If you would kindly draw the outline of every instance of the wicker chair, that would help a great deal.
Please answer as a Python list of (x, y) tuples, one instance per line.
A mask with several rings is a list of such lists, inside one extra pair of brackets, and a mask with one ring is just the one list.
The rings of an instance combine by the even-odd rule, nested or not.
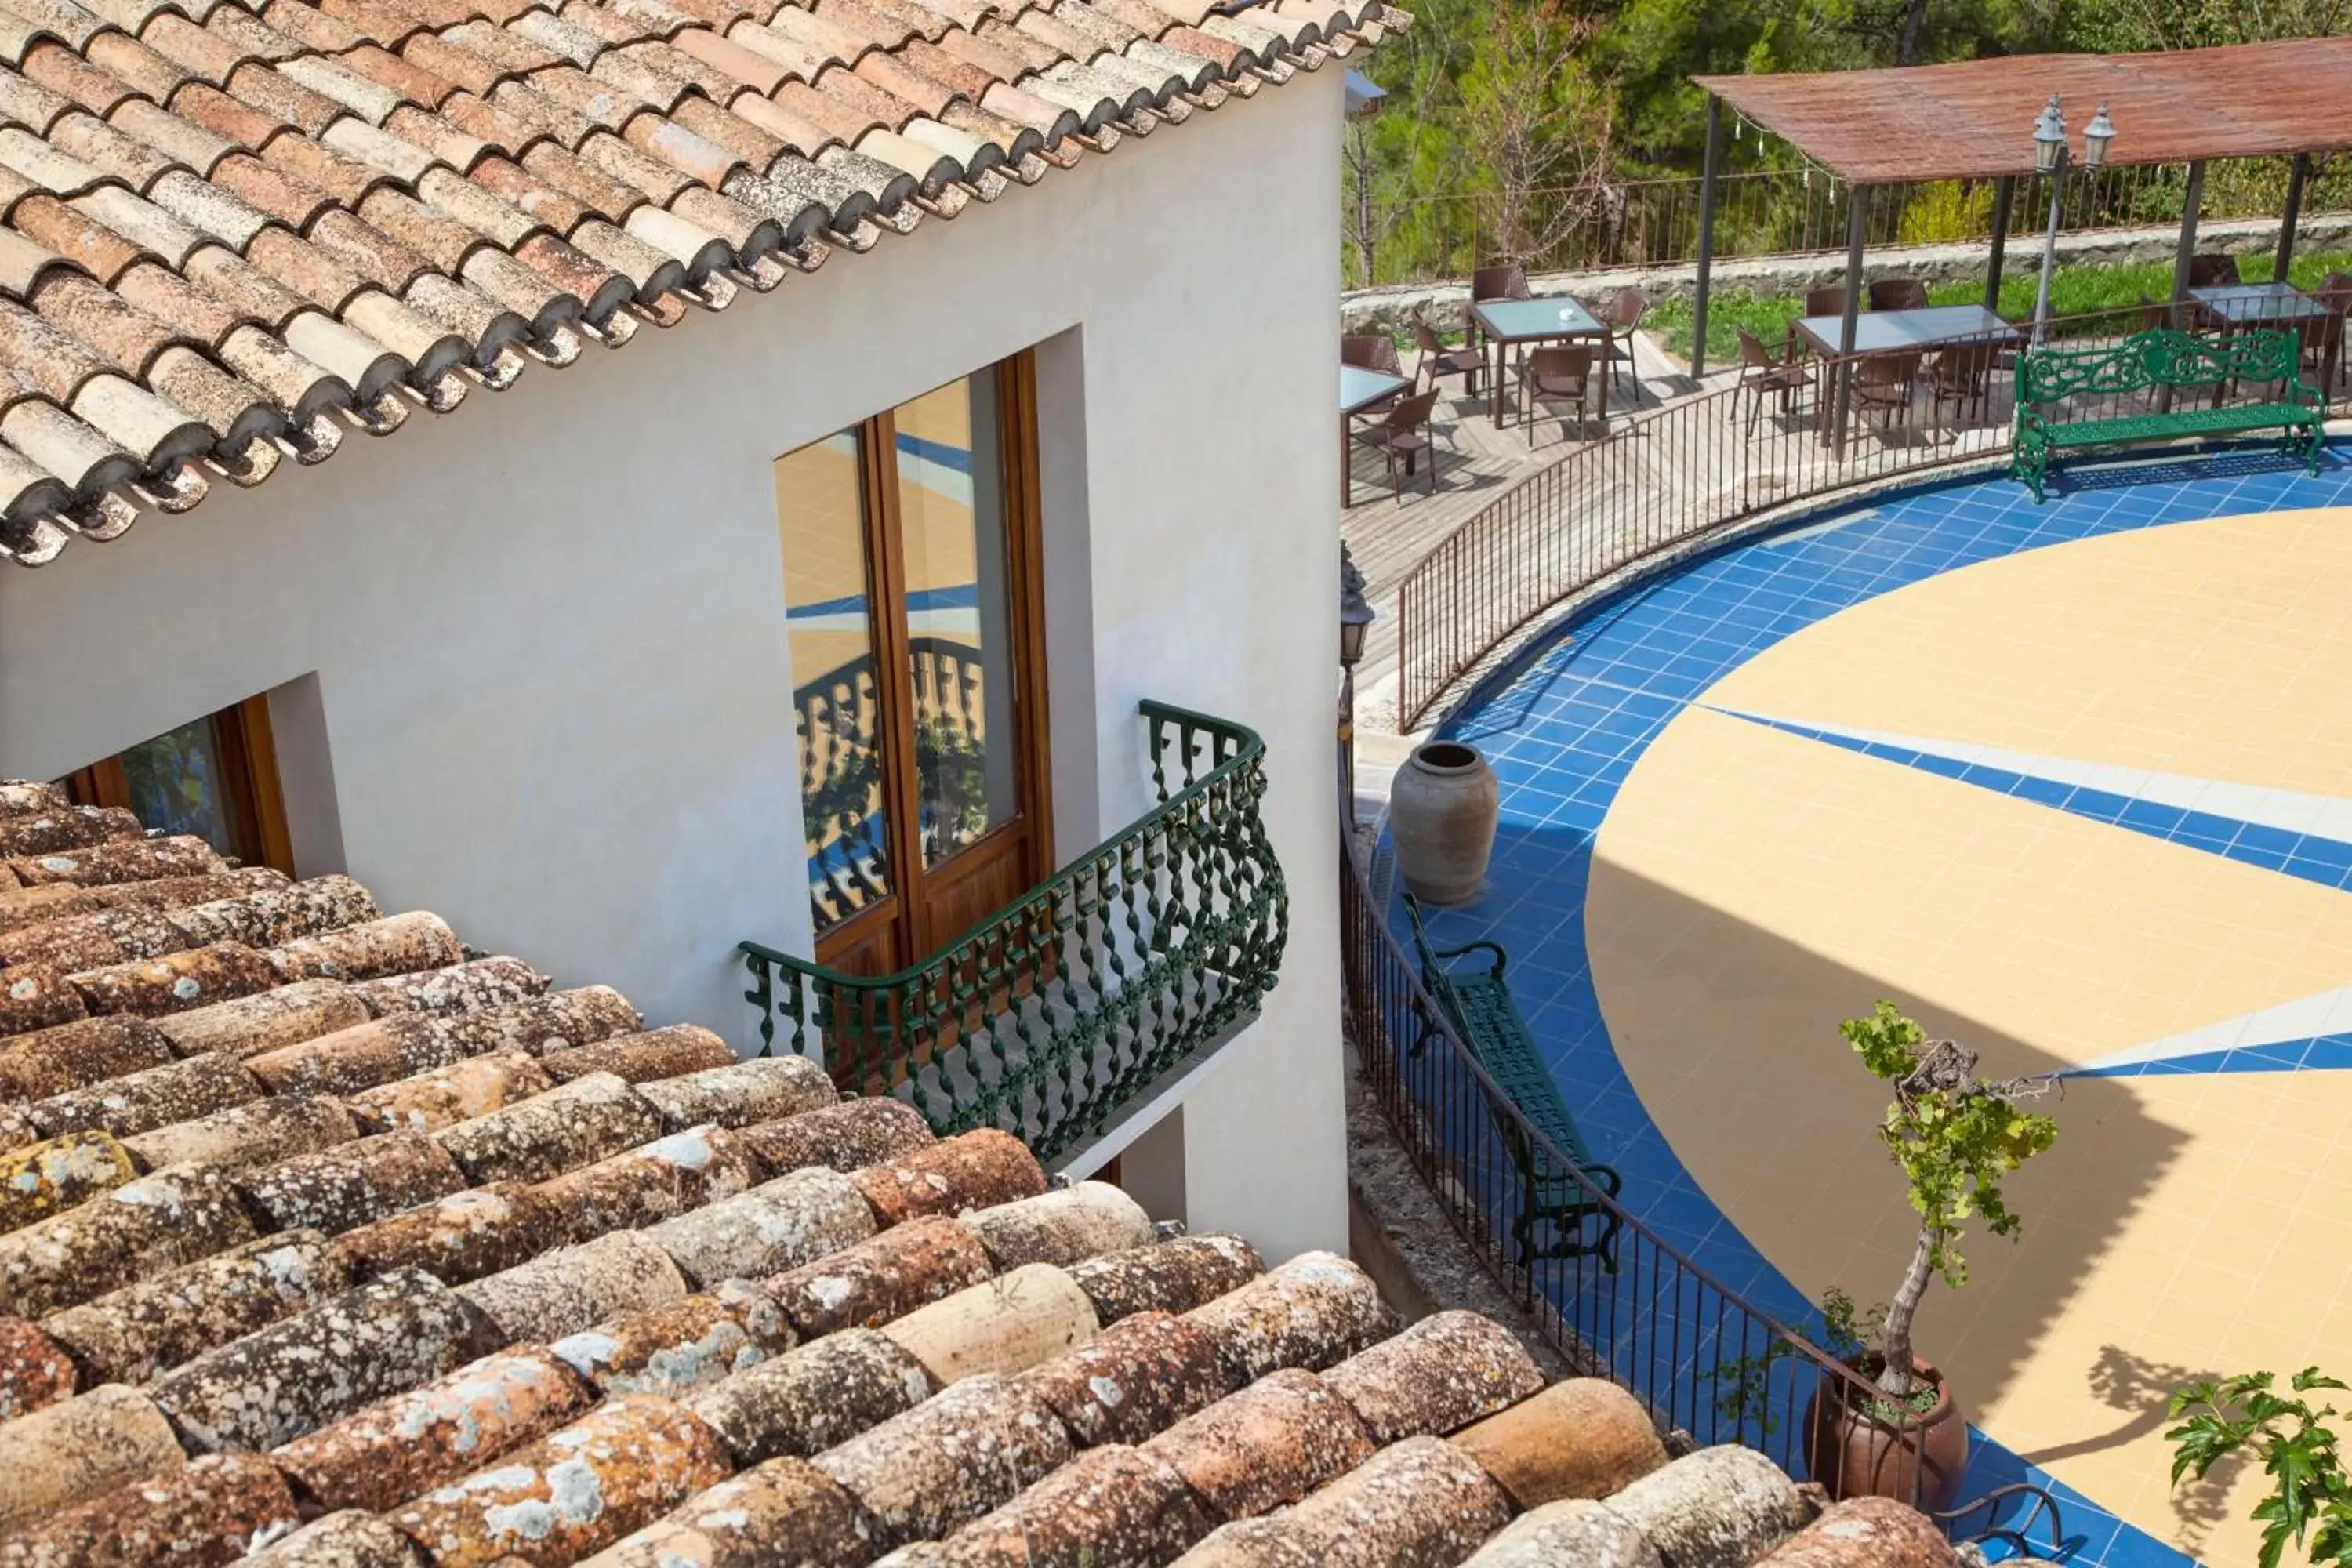
[(1637, 289), (1626, 289), (1614, 295), (1600, 310), (1590, 312), (1610, 331), (1606, 348), (1609, 372), (1612, 378), (1617, 375), (1617, 366), (1625, 366), (1635, 403), (1638, 406), (1643, 394), (1633, 344), (1634, 336), (1653, 302), (1648, 295)]
[(2236, 285), (2242, 281), (2238, 258), (2234, 254), (2203, 253), (2191, 257), (2188, 286), (2194, 288)]
[(1398, 458), (1402, 458), (1404, 477), (1415, 474), (1420, 458), (1426, 453), (1429, 468), (1429, 488), (1432, 494), (1437, 493), (1437, 459), (1428, 421), (1439, 394), (1434, 386), (1396, 401), (1385, 414), (1359, 432), (1359, 438), (1383, 454), (1397, 500), (1402, 502), (1402, 480), (1398, 472)]
[[(1805, 291), (1802, 316), (1808, 319), (1830, 317), (1843, 318), (1848, 295), (1843, 286), (1828, 286)], [(1810, 341), (1799, 336), (1793, 320), (1786, 329), (1785, 356), (1793, 359), (1811, 352)]]
[(1941, 350), (1926, 367), (1923, 375), (1937, 412), (1948, 402), (1953, 405), (1956, 416), (1973, 405), (1981, 419), (1990, 405), (1994, 371), (2008, 343), (2005, 339), (1987, 337), (1952, 344)]
[[(1495, 300), (1526, 300), (1533, 297), (1523, 267), (1516, 262), (1478, 268), (1474, 271), (1471, 283), (1471, 306)], [(1465, 341), (1472, 349), (1476, 350), (1483, 335), (1474, 313), (1466, 313)]]
[(2326, 376), (2322, 386), (2331, 385), (2344, 372), (2342, 347), (2344, 321), (2348, 310), (2352, 310), (2352, 272), (2331, 272), (2314, 295), (2328, 310), (2335, 323), (2333, 341), (2335, 359), (2324, 368)]
[(1926, 308), (1929, 303), (1927, 287), (1923, 281), (1909, 278), (1887, 278), (1868, 283), (1866, 291), (1869, 307), (1874, 311), (1897, 310)]
[(1401, 361), (1392, 340), (1383, 334), (1344, 335), (1341, 342), (1340, 358), (1342, 364), (1400, 377), (1403, 375)]
[(1751, 394), (1748, 427), (1751, 432), (1759, 417), (1766, 396), (1778, 395), (1782, 414), (1788, 413), (1795, 391), (1811, 384), (1811, 374), (1790, 353), (1777, 360), (1763, 342), (1743, 328), (1738, 332), (1742, 371), (1736, 385), (1733, 407), (1736, 417), (1738, 394)]
[(1580, 423), (1590, 410), (1593, 378), (1594, 349), (1582, 346), (1549, 346), (1532, 349), (1517, 369), (1520, 388), (1520, 419), (1531, 448), (1534, 443), (1535, 405), (1573, 401), (1578, 406)]
[(1873, 409), (1880, 413), (1883, 428), (1897, 424), (1910, 425), (1917, 379), (1923, 356), (1918, 351), (1875, 354), (1862, 358), (1854, 363), (1853, 396), (1857, 409), (1866, 416)]
[(1475, 396), (1485, 356), (1475, 347), (1447, 348), (1425, 321), (1416, 317), (1412, 326), (1420, 357), (1416, 369), (1416, 377), (1426, 374), (1429, 386), (1433, 390), (1442, 377), (1454, 374), (1464, 375), (1465, 394)]

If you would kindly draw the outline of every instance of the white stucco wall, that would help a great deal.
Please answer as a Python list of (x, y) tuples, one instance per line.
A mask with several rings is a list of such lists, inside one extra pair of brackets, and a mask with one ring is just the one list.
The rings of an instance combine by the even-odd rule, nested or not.
[(473, 943), (527, 956), (564, 984), (615, 984), (656, 1022), (692, 1020), (751, 1039), (733, 942), (751, 935), (806, 952), (807, 926), (772, 458), (1025, 346), (1048, 343), (1040, 364), (1058, 840), (1068, 854), (1147, 805), (1134, 704), (1147, 694), (1247, 721), (1269, 738), (1272, 833), (1291, 882), (1293, 939), (1280, 989), (1185, 1118), (1191, 1223), (1241, 1229), (1273, 1252), (1343, 1244), (1345, 1226), (1330, 762), (1336, 555), (1331, 365), (1335, 360), (1340, 72), (1335, 66), (1121, 149), (755, 297), (491, 394), (380, 441), (353, 434), (333, 459), (241, 493), (224, 483), (189, 517), (148, 517), (118, 542), (76, 545), (37, 573), (0, 567), (0, 774), (50, 777), (255, 692), (312, 675), (331, 754), (343, 863), (393, 907), (437, 909)]

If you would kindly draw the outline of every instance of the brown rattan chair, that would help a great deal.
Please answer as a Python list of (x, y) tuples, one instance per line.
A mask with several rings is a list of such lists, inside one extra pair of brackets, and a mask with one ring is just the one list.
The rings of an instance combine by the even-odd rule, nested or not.
[[(1843, 318), (1848, 295), (1843, 286), (1829, 286), (1807, 290), (1804, 295), (1802, 316), (1808, 319), (1830, 317)], [(1811, 343), (1797, 332), (1793, 320), (1786, 330), (1785, 354), (1791, 360), (1811, 352)]]
[(1874, 409), (1880, 414), (1883, 426), (1910, 423), (1922, 354), (1916, 351), (1870, 355), (1854, 363), (1853, 396), (1857, 409), (1865, 416)]
[(1393, 341), (1384, 334), (1343, 335), (1340, 355), (1342, 364), (1400, 377), (1403, 375), (1401, 361)]
[(1747, 428), (1753, 431), (1767, 395), (1778, 395), (1782, 414), (1788, 413), (1795, 392), (1812, 384), (1809, 369), (1796, 362), (1792, 350), (1777, 360), (1762, 341), (1743, 328), (1738, 331), (1742, 371), (1735, 388), (1734, 411), (1736, 416), (1738, 394), (1745, 393), (1751, 395)]
[(1490, 300), (1525, 300), (1532, 297), (1523, 267), (1514, 263), (1479, 268), (1474, 271), (1471, 288), (1471, 299), (1473, 304)]
[(2242, 281), (2238, 259), (2234, 254), (2205, 253), (2192, 256), (2189, 268), (2189, 286), (2194, 288), (2234, 285)]
[(1589, 413), (1592, 388), (1594, 349), (1582, 346), (1549, 346), (1532, 349), (1517, 369), (1520, 388), (1520, 416), (1530, 447), (1534, 442), (1535, 405), (1573, 401), (1578, 406), (1580, 423)]
[(1927, 289), (1923, 281), (1910, 278), (1886, 278), (1867, 284), (1866, 294), (1870, 309), (1874, 311), (1922, 309), (1928, 305)]
[(1485, 357), (1474, 347), (1447, 348), (1424, 319), (1416, 317), (1412, 325), (1420, 357), (1414, 372), (1417, 379), (1425, 374), (1429, 387), (1434, 389), (1442, 377), (1454, 374), (1464, 375), (1465, 394), (1475, 396)]
[(2315, 318), (2305, 317), (2295, 321), (2294, 330), (2299, 341), (2300, 364), (2313, 374), (2316, 385), (2324, 390), (2330, 385), (2340, 357), (2345, 315), (2331, 308), (2326, 315)]
[(2006, 338), (1985, 337), (1952, 344), (1942, 349), (1926, 367), (1923, 375), (1937, 412), (1948, 402), (1953, 404), (1956, 416), (1973, 405), (1981, 418), (1990, 404), (1994, 372), (2003, 351), (2011, 345)]
[(2326, 307), (2336, 323), (2333, 335), (2334, 358), (2324, 369), (2323, 388), (2333, 385), (2345, 368), (2342, 355), (2343, 324), (2347, 312), (2352, 310), (2352, 272), (2331, 272), (2313, 295)]
[(1437, 493), (1437, 459), (1428, 420), (1439, 395), (1434, 386), (1398, 400), (1385, 413), (1360, 432), (1359, 438), (1383, 454), (1397, 500), (1402, 502), (1402, 480), (1398, 472), (1398, 458), (1402, 458), (1404, 476), (1415, 474), (1420, 458), (1426, 454), (1429, 467), (1429, 488), (1432, 494)]
[[(1470, 304), (1474, 307), (1480, 302), (1495, 300), (1526, 300), (1533, 297), (1523, 267), (1516, 262), (1476, 268), (1472, 275)], [(1474, 311), (1465, 311), (1465, 343), (1475, 352), (1484, 337)]]
[(1636, 288), (1620, 290), (1601, 309), (1591, 312), (1609, 331), (1607, 350), (1609, 374), (1614, 378), (1619, 365), (1625, 365), (1632, 386), (1634, 405), (1640, 405), (1642, 389), (1633, 341), (1640, 324), (1653, 302), (1648, 295)]

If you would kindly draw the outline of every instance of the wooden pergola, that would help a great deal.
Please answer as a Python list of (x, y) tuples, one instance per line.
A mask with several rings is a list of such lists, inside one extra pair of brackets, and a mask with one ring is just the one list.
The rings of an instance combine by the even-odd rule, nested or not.
[(1853, 353), (1859, 304), (1867, 195), (1874, 186), (1950, 179), (1990, 179), (1996, 183), (1985, 304), (1997, 309), (2009, 212), (2016, 180), (2035, 175), (2033, 123), (2053, 91), (2062, 95), (2077, 132), (2095, 105), (2106, 104), (2117, 131), (2107, 165), (2186, 163), (2189, 170), (2173, 293), (2176, 306), (2187, 298), (2207, 161), (2263, 157), (2293, 159), (2273, 276), (2284, 278), (2314, 156), (2352, 147), (2352, 37), (2327, 37), (2145, 54), (2020, 56), (1919, 67), (1801, 74), (1693, 78), (1708, 93), (1692, 373), (1702, 374), (1712, 267), (1715, 210), (1726, 104), (1850, 186), (1843, 350)]

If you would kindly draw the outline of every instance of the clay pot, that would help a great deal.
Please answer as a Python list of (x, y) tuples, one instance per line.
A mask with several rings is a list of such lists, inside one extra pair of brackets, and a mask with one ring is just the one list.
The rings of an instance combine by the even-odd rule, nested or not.
[(1499, 805), (1497, 783), (1491, 768), (1478, 750), (1456, 741), (1434, 741), (1418, 747), (1397, 774), (1391, 788), (1390, 809), (1399, 872), (1408, 891), (1426, 903), (1456, 906), (1475, 898), (1483, 883), (1496, 833)]
[[(1895, 1500), (1928, 1512), (1951, 1509), (1958, 1498), (1969, 1455), (1969, 1426), (1937, 1368), (1915, 1357), (1915, 1373), (1937, 1391), (1936, 1404), (1919, 1417), (1919, 1425), (1896, 1430), (1858, 1406), (1862, 1394), (1843, 1380), (1823, 1375), (1802, 1417), (1804, 1451), (1810, 1479), (1822, 1484), (1834, 1500), (1873, 1496)], [(1874, 1355), (1853, 1368), (1864, 1379), (1874, 1378), (1881, 1364)]]

